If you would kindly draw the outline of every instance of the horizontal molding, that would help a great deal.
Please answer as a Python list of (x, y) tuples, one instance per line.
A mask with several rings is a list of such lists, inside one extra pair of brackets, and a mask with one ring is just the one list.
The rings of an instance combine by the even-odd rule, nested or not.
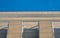
[(0, 14), (0, 18), (3, 17), (3, 18), (6, 17), (60, 17), (60, 14)]
[(14, 20), (18, 20), (25, 21), (26, 19), (26, 21), (30, 20), (34, 21), (38, 20), (36, 21), (43, 20), (60, 20), (60, 17), (41, 17), (39, 18), (35, 17), (37, 18), (31, 17), (33, 18), (29, 17), (21, 18), (23, 17), (19, 18), (0, 18), (1, 21), (5, 21), (9, 20), (7, 21)]
[(6, 21), (9, 20), (7, 21), (12, 20), (28, 20), (26, 21), (31, 20), (60, 20), (60, 12), (0, 12), (0, 21), (4, 21), (2, 20)]
[(3, 17), (3, 18), (6, 17), (60, 17), (60, 12), (0, 12), (0, 18)]
[(60, 12), (55, 12), (57, 11), (53, 12), (0, 12), (0, 14), (60, 14)]

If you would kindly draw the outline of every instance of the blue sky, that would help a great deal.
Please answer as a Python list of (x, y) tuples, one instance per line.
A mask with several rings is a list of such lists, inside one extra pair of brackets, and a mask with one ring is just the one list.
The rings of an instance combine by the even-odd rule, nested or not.
[(0, 0), (0, 11), (49, 11), (58, 10), (59, 12), (60, 8), (60, 0)]

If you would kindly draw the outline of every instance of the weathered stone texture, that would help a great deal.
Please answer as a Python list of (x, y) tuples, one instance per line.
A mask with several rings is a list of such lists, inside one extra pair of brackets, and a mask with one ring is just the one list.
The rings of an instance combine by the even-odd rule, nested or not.
[(9, 30), (8, 28), (7, 38), (21, 38), (22, 36), (21, 37), (22, 33), (22, 22), (18, 21), (10, 21), (9, 24)]
[(52, 29), (52, 25), (50, 21), (40, 21), (39, 25), (40, 27), (40, 35), (39, 33), (40, 38), (53, 38)]

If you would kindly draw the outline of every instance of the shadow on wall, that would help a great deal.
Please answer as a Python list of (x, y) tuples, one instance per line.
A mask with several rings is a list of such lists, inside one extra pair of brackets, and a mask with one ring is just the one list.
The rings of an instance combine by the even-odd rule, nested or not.
[(60, 28), (54, 28), (54, 32), (55, 38), (60, 38)]
[(24, 32), (23, 33), (22, 38), (39, 38), (39, 29), (33, 29), (29, 28), (31, 29), (24, 28)]
[(0, 38), (6, 38), (7, 34), (7, 29), (0, 29)]

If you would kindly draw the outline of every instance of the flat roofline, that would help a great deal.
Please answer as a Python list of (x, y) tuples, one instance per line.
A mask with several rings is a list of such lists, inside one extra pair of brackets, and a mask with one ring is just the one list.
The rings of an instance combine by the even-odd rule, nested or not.
[(60, 12), (0, 12), (0, 14), (60, 14)]
[[(31, 20), (35, 20), (33, 21), (38, 20), (60, 20), (60, 12), (0, 12), (0, 21), (5, 21), (9, 20), (7, 21), (12, 20), (23, 20), (21, 21), (26, 20), (28, 20), (26, 21)], [(39, 17), (38, 18), (38, 16), (39, 16)]]

